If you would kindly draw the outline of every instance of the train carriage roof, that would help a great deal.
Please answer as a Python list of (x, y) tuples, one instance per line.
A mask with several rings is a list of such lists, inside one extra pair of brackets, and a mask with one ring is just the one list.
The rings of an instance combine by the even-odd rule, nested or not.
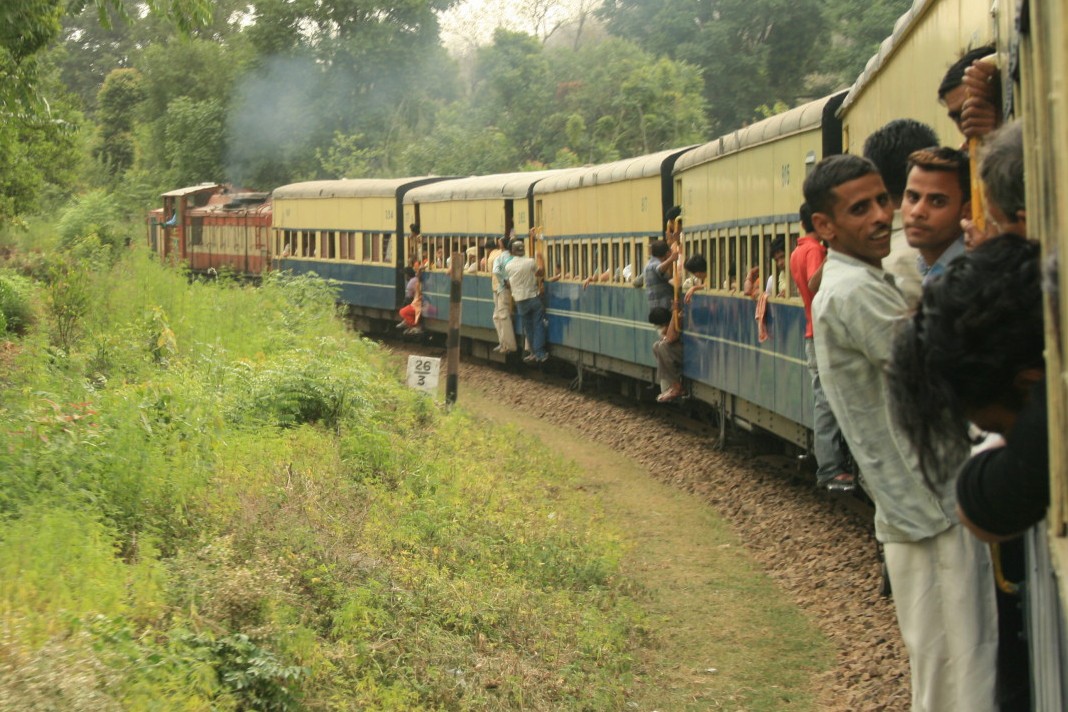
[(410, 184), (419, 184), (433, 178), (406, 177), (408, 178), (378, 179), (346, 179), (311, 181), (290, 184), (278, 187), (273, 192), (274, 199), (316, 199), (345, 198), (394, 197), (400, 189)]
[(210, 190), (218, 189), (224, 187), (219, 183), (205, 182), (194, 186), (185, 187), (162, 193), (162, 197), (181, 197)]
[(913, 0), (911, 7), (896, 20), (892, 34), (882, 41), (878, 52), (869, 59), (863, 71), (854, 83), (838, 111), (838, 116), (843, 116), (853, 102), (859, 97), (878, 74), (880, 70), (889, 60), (908, 35), (915, 24), (920, 21), (926, 10), (933, 4), (935, 0)]
[(735, 152), (821, 126), (825, 107), (830, 102), (842, 94), (839, 92), (791, 109), (720, 137), (682, 155), (676, 163), (674, 173), (678, 173)]
[(405, 204), (442, 202), (453, 200), (506, 199), (520, 199), (529, 197), (532, 187), (540, 181), (578, 171), (583, 169), (555, 169), (549, 170), (475, 176), (444, 181), (420, 187), (407, 193), (404, 200)]
[(665, 163), (693, 147), (684, 147), (664, 150), (656, 153), (578, 169), (573, 169), (561, 175), (548, 178), (538, 183), (534, 189), (535, 194), (540, 195), (578, 188), (605, 185), (622, 181), (660, 176)]

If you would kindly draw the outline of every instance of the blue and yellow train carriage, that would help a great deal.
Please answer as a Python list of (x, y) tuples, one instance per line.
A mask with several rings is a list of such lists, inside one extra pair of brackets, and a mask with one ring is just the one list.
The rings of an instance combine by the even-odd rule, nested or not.
[[(540, 181), (534, 188), (535, 222), (542, 227), (539, 249), (545, 260), (548, 280), (549, 340), (554, 356), (571, 361), (580, 369), (621, 374), (650, 381), (655, 366), (651, 349), (657, 333), (648, 323), (648, 307), (644, 291), (631, 286), (629, 277), (640, 273), (648, 257), (650, 240), (663, 236), (665, 214), (674, 203), (671, 173), (677, 159), (687, 149), (672, 149), (641, 157), (580, 169)], [(594, 280), (587, 289), (582, 285), (588, 277)]]
[(352, 306), (358, 327), (366, 329), (366, 319), (393, 319), (403, 294), (403, 281), (400, 270), (403, 264), (405, 230), (402, 197), (409, 190), (441, 178), (416, 178), (331, 180), (304, 182), (278, 187), (273, 193), (274, 209), (271, 246), (274, 268), (301, 274), (312, 272), (339, 283), (341, 287), (340, 301)]
[(422, 314), (425, 325), (434, 331), (444, 331), (449, 315), (450, 276), (446, 270), (451, 254), (461, 254), (466, 264), (470, 253), (478, 269), (463, 275), (461, 325), (464, 336), (473, 338), (469, 344), (477, 355), (490, 357), (489, 348), (498, 343), (492, 321), (493, 299), (490, 273), (492, 268), (487, 259), (498, 237), (512, 234), (525, 239), (534, 224), (533, 188), (539, 181), (568, 174), (573, 168), (480, 176), (447, 180), (411, 190), (404, 197), (405, 210), (419, 226), (421, 233), (421, 254), (413, 255), (427, 262), (428, 269), (424, 277), (424, 300), (431, 306)]
[[(802, 231), (798, 223), (804, 177), (822, 157), (840, 152), (840, 125), (834, 115), (844, 96), (843, 92), (801, 106), (722, 137), (683, 155), (676, 164), (674, 180), (685, 220), (685, 254), (704, 254), (709, 264), (708, 289), (697, 294), (687, 309), (684, 336), (684, 373), (695, 394), (703, 401), (719, 405), (726, 417), (743, 426), (758, 426), (806, 448), (812, 423), (811, 386), (805, 363), (805, 315), (787, 268), (778, 271), (771, 257), (769, 246), (777, 237), (785, 240), (787, 259)], [(760, 341), (754, 301), (742, 292), (746, 275), (753, 266), (760, 270), (755, 287), (762, 290), (770, 275), (774, 289), (765, 311), (766, 341)], [(785, 295), (778, 296), (780, 283)]]

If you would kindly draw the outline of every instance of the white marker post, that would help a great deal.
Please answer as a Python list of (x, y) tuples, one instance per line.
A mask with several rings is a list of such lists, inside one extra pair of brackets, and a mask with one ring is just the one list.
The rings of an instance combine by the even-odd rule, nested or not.
[(407, 386), (423, 391), (433, 396), (437, 393), (438, 387), (441, 359), (436, 357), (409, 355), (407, 371)]

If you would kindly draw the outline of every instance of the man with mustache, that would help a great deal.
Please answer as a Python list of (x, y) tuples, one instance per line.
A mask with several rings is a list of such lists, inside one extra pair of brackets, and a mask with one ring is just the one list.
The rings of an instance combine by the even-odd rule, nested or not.
[(968, 156), (962, 151), (948, 147), (915, 150), (909, 157), (907, 180), (901, 209), (908, 244), (919, 251), (918, 265), (925, 285), (932, 279), (942, 273), (950, 262), (964, 252), (965, 244), (960, 221), (970, 215), (970, 185)]
[(854, 155), (837, 155), (822, 160), (804, 182), (804, 196), (811, 208), (813, 227), (830, 248), (813, 308), (816, 359), (824, 391), (862, 475), (862, 485), (875, 503), (875, 534), (883, 545), (899, 626), (910, 657), (913, 711), (963, 710), (993, 712), (997, 627), (992, 568), (987, 550), (961, 526), (956, 516), (952, 474), (968, 453), (948, 448), (926, 478), (915, 451), (891, 416), (886, 375), (894, 333), (909, 309), (893, 277), (880, 267), (889, 250), (894, 206), (874, 163)]

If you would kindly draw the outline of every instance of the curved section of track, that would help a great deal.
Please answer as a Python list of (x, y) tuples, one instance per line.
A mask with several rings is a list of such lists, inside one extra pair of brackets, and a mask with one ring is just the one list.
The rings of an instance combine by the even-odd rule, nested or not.
[[(464, 388), (478, 388), (523, 416), (546, 420), (617, 450), (639, 463), (653, 476), (703, 499), (731, 524), (762, 566), (819, 625), (838, 648), (838, 666), (816, 684), (822, 691), (819, 703), (824, 710), (908, 710), (910, 705), (908, 662), (896, 625), (892, 602), (880, 595), (881, 574), (869, 510), (816, 490), (810, 476), (799, 474), (796, 462), (784, 456), (756, 454), (748, 433), (733, 434), (725, 449), (716, 449), (713, 429), (679, 419), (673, 407), (642, 404), (568, 389), (569, 378), (528, 368), (516, 369), (468, 361), (461, 363), (459, 402), (462, 406)], [(442, 350), (394, 343), (394, 350), (443, 356)], [(674, 443), (680, 456), (665, 458), (662, 454), (666, 442)]]

